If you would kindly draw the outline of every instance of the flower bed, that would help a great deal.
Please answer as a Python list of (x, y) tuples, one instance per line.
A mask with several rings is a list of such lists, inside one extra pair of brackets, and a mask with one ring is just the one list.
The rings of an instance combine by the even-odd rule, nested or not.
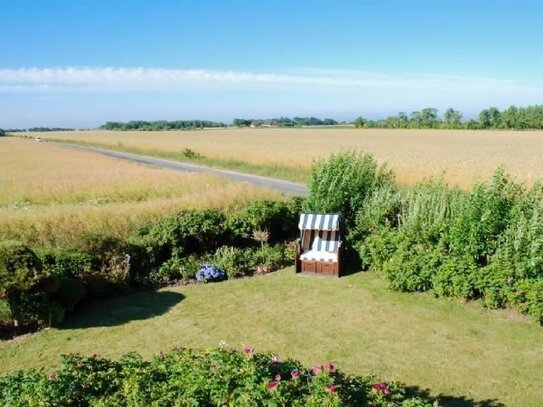
[(202, 405), (209, 406), (229, 405), (242, 406), (413, 406), (433, 406), (429, 402), (407, 395), (403, 387), (395, 383), (380, 383), (369, 377), (346, 375), (331, 364), (320, 365), (308, 370), (295, 360), (283, 360), (277, 355), (255, 352), (253, 348), (247, 347), (241, 353), (224, 346), (208, 351), (200, 351), (188, 349), (175, 349), (169, 353), (159, 353), (149, 361), (145, 361), (137, 353), (129, 353), (118, 361), (100, 358), (95, 355), (88, 357), (73, 355), (64, 356), (61, 366), (54, 371), (25, 370), (0, 378), (0, 404), (12, 406), (48, 405), (77, 406), (118, 406), (141, 405), (171, 406), (175, 405), (190, 406)]

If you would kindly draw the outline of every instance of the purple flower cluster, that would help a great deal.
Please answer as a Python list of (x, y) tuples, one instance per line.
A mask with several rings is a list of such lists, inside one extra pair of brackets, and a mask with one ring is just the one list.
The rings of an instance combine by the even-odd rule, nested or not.
[(209, 263), (204, 263), (196, 274), (196, 278), (198, 282), (209, 281), (221, 281), (226, 278), (226, 274), (215, 266)]

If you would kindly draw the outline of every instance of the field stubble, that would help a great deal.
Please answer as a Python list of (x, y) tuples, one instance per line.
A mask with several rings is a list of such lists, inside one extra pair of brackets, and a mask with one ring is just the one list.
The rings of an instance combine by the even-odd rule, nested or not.
[(275, 192), (225, 180), (221, 178), (196, 174), (180, 174), (172, 171), (148, 167), (89, 153), (68, 150), (48, 143), (41, 143), (13, 138), (0, 140), (0, 239), (19, 239), (31, 244), (79, 246), (83, 234), (106, 233), (111, 236), (125, 237), (134, 225), (152, 222), (163, 216), (175, 213), (184, 208), (221, 207), (235, 206), (257, 197), (278, 197)]
[(411, 185), (425, 178), (443, 175), (447, 182), (468, 188), (479, 179), (487, 179), (499, 165), (505, 165), (508, 171), (520, 180), (531, 183), (543, 177), (543, 162), (540, 158), (540, 153), (543, 149), (543, 131), (491, 131), (433, 130), (345, 129), (301, 128), (297, 129), (234, 129), (220, 130), (144, 132), (138, 131), (88, 131), (45, 133), (39, 134), (46, 138), (108, 146), (113, 148), (174, 158), (187, 148), (203, 155), (208, 159), (208, 163), (232, 167), (240, 163), (248, 164), (248, 169), (261, 167), (266, 175), (284, 176), (299, 181), (305, 178), (314, 159), (328, 156), (331, 152), (346, 149), (357, 149), (374, 154), (379, 163), (386, 163), (396, 172), (399, 183), (403, 185)]

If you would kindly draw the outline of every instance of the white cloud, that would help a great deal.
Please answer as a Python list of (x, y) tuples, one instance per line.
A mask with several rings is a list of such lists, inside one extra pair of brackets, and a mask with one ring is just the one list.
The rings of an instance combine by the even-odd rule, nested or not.
[(83, 67), (63, 67), (59, 68), (34, 68), (0, 69), (0, 92), (52, 92), (140, 90), (161, 91), (205, 88), (222, 89), (243, 89), (256, 90), (279, 86), (318, 90), (353, 91), (375, 91), (424, 94), (439, 92), (473, 94), (484, 92), (529, 95), (541, 94), (541, 87), (531, 87), (512, 80), (503, 80), (487, 78), (435, 75), (387, 75), (378, 73), (358, 71), (312, 69), (295, 69), (278, 73), (187, 69), (143, 68), (139, 67), (117, 68)]
[[(430, 106), (443, 110), (452, 106), (462, 111), (468, 117), (473, 117), (483, 108), (490, 106), (504, 108), (513, 104), (520, 106), (542, 103), (543, 87), (540, 83), (528, 84), (518, 80), (431, 74), (386, 74), (375, 72), (329, 69), (294, 68), (269, 72), (251, 72), (220, 70), (149, 68), (134, 67), (116, 68), (93, 67), (61, 67), (57, 68), (34, 68), (0, 69), (0, 109), (3, 113), (3, 127), (19, 127), (29, 125), (79, 125), (66, 122), (68, 117), (78, 118), (80, 123), (100, 123), (107, 120), (127, 120), (135, 118), (209, 118), (229, 121), (233, 117), (272, 117), (282, 115), (301, 115), (332, 116), (339, 119), (351, 119), (359, 115), (378, 118), (401, 111), (409, 112)], [(44, 98), (53, 98), (46, 103)]]

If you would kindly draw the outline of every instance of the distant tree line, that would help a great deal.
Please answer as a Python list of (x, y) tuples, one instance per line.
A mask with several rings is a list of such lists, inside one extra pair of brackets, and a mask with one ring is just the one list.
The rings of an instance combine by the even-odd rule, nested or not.
[(195, 129), (199, 128), (220, 127), (227, 127), (224, 123), (202, 120), (179, 120), (175, 121), (140, 121), (118, 122), (108, 122), (100, 127), (101, 129), (110, 130), (132, 130), (147, 131), (170, 130)]
[(6, 131), (2, 129), (0, 129), (0, 137), (6, 136)]
[(32, 127), (34, 128), (22, 129), (4, 129), (5, 133), (29, 132), (43, 132), (62, 131), (71, 131), (75, 130), (73, 128), (47, 127)]
[(543, 105), (535, 105), (526, 107), (518, 107), (512, 106), (502, 111), (494, 107), (491, 107), (483, 110), (479, 113), (478, 120), (473, 119), (466, 121), (462, 120), (463, 116), (460, 112), (452, 108), (447, 109), (441, 118), (438, 109), (429, 107), (409, 114), (402, 112), (382, 120), (372, 120), (359, 117), (353, 122), (356, 128), (397, 128), (438, 129), (514, 129), (518, 130), (529, 129), (543, 129)]
[(336, 125), (340, 124), (336, 120), (328, 118), (322, 119), (314, 117), (296, 117), (292, 118), (284, 117), (269, 119), (251, 119), (235, 118), (233, 121), (233, 125), (239, 127), (250, 127), (248, 126), (257, 127), (290, 127), (309, 126)]

